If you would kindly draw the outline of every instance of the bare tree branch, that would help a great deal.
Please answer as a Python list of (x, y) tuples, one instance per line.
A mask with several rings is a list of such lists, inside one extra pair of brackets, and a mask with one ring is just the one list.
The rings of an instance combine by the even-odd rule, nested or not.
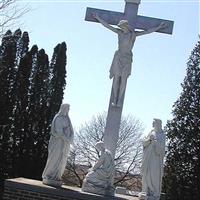
[(19, 28), (19, 23), (18, 19), (28, 12), (30, 11), (30, 10), (27, 5), (23, 6), (19, 6), (19, 4), (17, 4), (17, 0), (1, 0), (0, 3), (0, 37), (2, 37), (6, 30), (10, 28), (14, 29), (15, 28)]

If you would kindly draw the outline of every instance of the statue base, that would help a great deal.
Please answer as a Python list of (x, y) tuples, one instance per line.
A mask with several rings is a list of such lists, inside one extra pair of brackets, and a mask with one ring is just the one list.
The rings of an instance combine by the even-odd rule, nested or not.
[(42, 183), (46, 185), (57, 187), (61, 187), (62, 185), (62, 181), (51, 180), (47, 179), (43, 179)]
[(3, 200), (14, 200), (12, 199), (19, 200), (23, 199), (34, 200), (87, 200), (138, 200), (138, 198), (134, 197), (116, 194), (114, 197), (88, 193), (81, 191), (81, 189), (80, 188), (63, 185), (59, 188), (46, 185), (44, 185), (41, 181), (28, 179), (24, 178), (16, 178), (14, 179), (9, 179), (5, 180), (4, 187)]
[(104, 185), (97, 185), (93, 183), (87, 182), (89, 181), (84, 181), (82, 187), (82, 191), (90, 193), (91, 193), (107, 196), (114, 196), (115, 194), (115, 188), (111, 186), (104, 187), (106, 186)]
[(158, 198), (151, 196), (148, 197), (145, 192), (140, 192), (139, 195), (139, 200), (165, 200), (166, 198), (166, 194), (165, 193), (161, 193), (160, 198)]

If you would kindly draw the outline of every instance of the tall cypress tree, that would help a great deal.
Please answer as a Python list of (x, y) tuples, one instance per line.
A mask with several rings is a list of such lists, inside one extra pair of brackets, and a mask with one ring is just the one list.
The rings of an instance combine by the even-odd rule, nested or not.
[(49, 66), (48, 56), (42, 48), (39, 52), (38, 48), (35, 44), (29, 52), (29, 37), (27, 32), (22, 33), (20, 28), (13, 33), (9, 30), (2, 39), (2, 43), (0, 47), (0, 108), (1, 112), (0, 119), (0, 189), (2, 189), (2, 182), (4, 178), (22, 176), (30, 178), (40, 179), (46, 162), (47, 152), (47, 147), (50, 134), (49, 134), (51, 122), (55, 114), (59, 108), (63, 98), (63, 91), (65, 87), (65, 76), (66, 72), (65, 68), (66, 64), (66, 43), (59, 44), (55, 47), (51, 64)]
[(48, 102), (49, 94), (49, 74), (50, 76), (49, 69), (49, 61), (48, 56), (43, 49), (41, 49), (38, 54), (38, 64), (40, 67), (40, 78), (41, 82), (40, 87), (40, 108), (41, 112), (40, 115), (40, 119), (38, 122), (38, 132), (35, 144), (35, 150), (36, 148), (35, 155), (35, 161), (39, 158), (39, 162), (36, 162), (34, 162), (38, 164), (34, 167), (37, 169), (36, 173), (38, 174), (34, 175), (39, 178), (41, 178), (41, 175), (46, 163), (47, 155), (47, 146), (46, 144), (49, 139), (49, 127), (50, 125), (47, 120), (48, 118), (48, 112), (49, 106)]
[(36, 63), (37, 63), (35, 67), (31, 88), (31, 92), (29, 112), (29, 117), (30, 131), (29, 142), (26, 142), (26, 147), (29, 151), (28, 156), (29, 164), (27, 168), (27, 173), (24, 175), (30, 177), (30, 175), (34, 178), (40, 178), (43, 169), (46, 161), (47, 153), (47, 149), (45, 143), (49, 135), (49, 132), (46, 136), (46, 130), (49, 125), (47, 127), (47, 112), (48, 106), (47, 102), (48, 98), (49, 74), (49, 65), (48, 56), (42, 48), (37, 54)]
[(31, 84), (30, 75), (31, 77), (33, 58), (36, 53), (37, 55), (37, 46), (33, 46), (31, 50), (24, 55), (20, 60), (20, 61), (16, 78), (15, 95), (16, 93), (15, 102), (15, 107), (13, 111), (13, 125), (10, 130), (13, 134), (13, 148), (12, 146), (13, 157), (12, 162), (13, 160), (12, 168), (13, 166), (13, 172), (12, 176), (22, 176), (26, 168), (22, 167), (23, 163), (25, 160), (24, 156), (28, 155), (27, 151), (24, 147), (26, 143), (27, 137), (31, 136), (30, 135), (29, 114), (29, 108), (30, 94), (29, 89)]
[(56, 102), (55, 106), (56, 105), (59, 107), (62, 101), (64, 90), (66, 83), (65, 79), (66, 75), (66, 68), (65, 70), (66, 62), (66, 46), (65, 42), (62, 43), (57, 45), (54, 49), (54, 51), (50, 66), (51, 71), (50, 88), (50, 94), (51, 102), (49, 103), (53, 104), (53, 102)]
[(0, 54), (0, 89), (1, 87), (0, 94), (0, 109), (3, 114), (0, 117), (0, 125), (4, 125), (8, 124), (8, 119), (12, 110), (13, 106), (12, 101), (13, 100), (10, 95), (14, 84), (14, 80), (16, 72), (15, 64), (16, 54), (16, 41), (15, 41), (11, 31), (7, 31), (3, 38), (2, 37), (2, 42)]
[(54, 49), (54, 51), (50, 65), (50, 76), (49, 93), (49, 97), (48, 104), (49, 102), (48, 123), (50, 124), (54, 116), (59, 109), (63, 99), (64, 91), (66, 84), (66, 79), (65, 81), (66, 75), (66, 68), (65, 70), (66, 64), (66, 49), (67, 51), (66, 43), (64, 42), (62, 43), (57, 45)]
[(11, 151), (12, 145), (11, 134), (10, 136), (9, 128), (11, 125), (11, 114), (14, 106), (13, 101), (13, 96), (11, 91), (13, 90), (14, 85), (14, 81), (16, 73), (15, 63), (16, 55), (16, 42), (13, 35), (11, 31), (7, 31), (5, 35), (3, 36), (2, 40), (2, 44), (0, 48), (0, 108), (1, 112), (0, 119), (0, 177), (0, 181), (10, 173), (12, 167), (11, 164), (11, 160), (12, 158), (9, 152)]
[[(18, 113), (24, 113), (20, 115), (19, 122), (23, 119), (24, 123), (19, 124), (22, 130), (18, 129), (21, 139), (19, 143), (19, 156), (15, 173), (15, 175), (20, 176), (39, 179), (41, 178), (41, 175), (45, 165), (47, 156), (47, 147), (50, 134), (50, 128), (51, 122), (55, 114), (58, 110), (62, 102), (63, 96), (63, 91), (65, 87), (66, 61), (66, 47), (65, 43), (57, 45), (54, 51), (52, 61), (50, 67), (49, 64), (48, 57), (44, 50), (42, 49), (36, 53), (32, 54), (32, 60), (27, 59), (31, 65), (31, 72), (26, 76), (31, 78), (27, 79), (30, 83), (28, 92), (29, 96), (23, 104), (24, 106), (23, 111)], [(28, 84), (24, 84), (24, 86), (21, 82), (20, 86), (24, 89)], [(21, 95), (25, 93), (18, 90)], [(17, 130), (14, 125), (15, 132)]]
[(183, 90), (179, 98), (175, 103), (173, 107), (173, 119), (167, 123), (167, 136), (169, 140), (169, 145), (165, 169), (166, 175), (164, 179), (166, 192), (168, 199), (173, 200), (196, 200), (200, 199), (200, 41), (199, 41), (192, 52), (187, 65), (187, 72), (186, 76), (182, 85)]

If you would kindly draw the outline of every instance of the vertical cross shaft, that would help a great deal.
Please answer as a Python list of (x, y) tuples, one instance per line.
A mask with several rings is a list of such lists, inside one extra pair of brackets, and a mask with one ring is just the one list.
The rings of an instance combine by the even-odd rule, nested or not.
[(114, 158), (116, 149), (119, 136), (119, 132), (120, 126), (121, 118), (123, 107), (124, 98), (125, 94), (121, 97), (121, 105), (122, 106), (118, 107), (112, 105), (112, 99), (114, 98), (114, 94), (113, 87), (112, 85), (111, 95), (109, 105), (106, 122), (106, 125), (104, 133), (104, 140), (105, 148), (110, 150)]
[(129, 2), (126, 2), (125, 6), (124, 15), (125, 15), (125, 19), (127, 19), (129, 23), (130, 26), (134, 28), (137, 16), (138, 10), (138, 4)]
[[(106, 122), (106, 125), (104, 133), (104, 143), (106, 148), (110, 150), (113, 156), (114, 157), (115, 157), (115, 153), (116, 151), (119, 134), (121, 118), (123, 107), (125, 92), (124, 93), (121, 98), (120, 103), (121, 106), (120, 107), (112, 106), (112, 101), (114, 97), (114, 91), (113, 86), (112, 84), (111, 95), (109, 105)], [(129, 25), (133, 28), (137, 17), (139, 3), (127, 2), (126, 1), (124, 13), (126, 19), (128, 19)], [(125, 91), (126, 89), (126, 85), (124, 90)]]

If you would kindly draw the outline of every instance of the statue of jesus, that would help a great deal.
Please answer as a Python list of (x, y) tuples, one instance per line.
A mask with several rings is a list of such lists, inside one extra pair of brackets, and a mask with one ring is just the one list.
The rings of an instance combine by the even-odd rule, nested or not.
[(121, 98), (124, 93), (126, 86), (127, 79), (130, 75), (131, 73), (132, 59), (132, 49), (137, 36), (141, 36), (142, 35), (151, 33), (159, 30), (166, 27), (166, 23), (162, 22), (158, 27), (155, 27), (145, 31), (136, 31), (130, 27), (127, 20), (121, 20), (118, 24), (118, 28), (116, 28), (110, 25), (98, 16), (97, 14), (93, 13), (93, 17), (98, 21), (105, 27), (112, 31), (118, 35), (118, 50), (115, 52), (113, 60), (111, 65), (110, 72), (110, 79), (114, 78), (113, 83), (113, 87), (114, 97), (112, 101), (112, 105), (120, 107), (121, 105)]

